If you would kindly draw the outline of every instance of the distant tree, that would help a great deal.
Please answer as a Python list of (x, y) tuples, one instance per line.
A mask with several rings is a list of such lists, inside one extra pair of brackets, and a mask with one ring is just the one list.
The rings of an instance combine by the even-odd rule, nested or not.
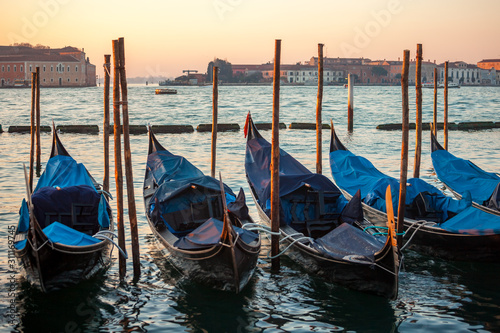
[(401, 78), (401, 73), (399, 73), (395, 75), (395, 79), (396, 79), (400, 80)]
[(33, 46), (29, 43), (15, 43), (11, 46), (26, 47), (33, 48)]
[(387, 76), (388, 73), (386, 69), (380, 66), (373, 66), (371, 70), (373, 75), (378, 76)]
[(240, 80), (240, 82), (251, 83), (257, 83), (261, 81), (263, 77), (262, 74), (262, 72), (256, 72), (249, 75), (245, 76), (243, 76)]
[(224, 82), (233, 82), (232, 66), (231, 63), (225, 60), (220, 59), (216, 58), (208, 64), (207, 73), (207, 81), (212, 83), (213, 79), (213, 67), (215, 66), (219, 68), (219, 76), (218, 74), (219, 81)]
[(39, 49), (50, 49), (50, 46), (46, 46), (41, 44), (38, 44), (36, 45), (32, 48)]

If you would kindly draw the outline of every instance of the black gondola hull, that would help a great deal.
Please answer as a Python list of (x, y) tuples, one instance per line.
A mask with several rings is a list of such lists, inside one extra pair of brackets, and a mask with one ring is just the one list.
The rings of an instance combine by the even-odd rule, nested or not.
[[(478, 235), (460, 234), (448, 232), (440, 228), (423, 226), (413, 235), (415, 231), (414, 221), (405, 217), (404, 228), (407, 233), (403, 239), (403, 247), (406, 241), (411, 240), (408, 248), (427, 255), (434, 256), (447, 260), (466, 261), (496, 262), (500, 262), (500, 235), (496, 234), (486, 235)], [(363, 203), (363, 209), (366, 217), (376, 224), (382, 227), (387, 219), (387, 215), (383, 212), (375, 209)], [(345, 191), (344, 196), (349, 196)]]
[(234, 254), (236, 259), (238, 275), (236, 279), (232, 263), (232, 251), (228, 244), (214, 246), (200, 251), (186, 251), (180, 250), (167, 241), (170, 235), (158, 231), (148, 218), (149, 224), (157, 240), (165, 250), (164, 252), (165, 258), (181, 272), (187, 279), (215, 289), (226, 291), (235, 292), (241, 290), (246, 286), (253, 275), (257, 263), (260, 246), (249, 246), (243, 242), (237, 242), (234, 247)]
[(107, 269), (111, 263), (110, 253), (111, 247), (111, 243), (105, 240), (93, 246), (81, 247), (67, 246), (57, 243), (50, 245), (43, 236), (38, 238), (38, 244), (46, 244), (38, 247), (38, 254), (28, 241), (24, 249), (14, 251), (16, 257), (28, 281), (41, 290), (47, 292), (63, 289), (67, 287), (75, 285), (94, 276), (99, 272)]
[[(357, 262), (338, 260), (332, 259), (324, 256), (315, 251), (310, 247), (299, 242), (295, 242), (286, 253), (288, 257), (298, 264), (309, 273), (314, 274), (330, 282), (340, 285), (349, 289), (368, 293), (384, 297), (390, 299), (396, 299), (398, 294), (398, 283), (399, 263), (399, 259), (394, 257), (398, 255), (396, 249), (392, 247), (390, 243), (386, 245), (378, 255), (375, 263)], [(261, 221), (264, 221), (267, 225), (271, 225), (270, 219), (261, 208), (258, 203), (253, 192), (252, 193)], [(280, 247), (282, 251), (292, 242), (286, 240)], [(282, 227), (280, 231), (284, 238), (290, 234)]]
[[(261, 246), (260, 236), (248, 243), (236, 236), (236, 232), (231, 231), (234, 243), (232, 247), (227, 236), (217, 244), (201, 248), (181, 249), (174, 244), (180, 239), (170, 232), (168, 228), (162, 227), (158, 228), (158, 222), (151, 216), (150, 207), (150, 201), (158, 187), (151, 172), (147, 169), (145, 175), (143, 193), (144, 205), (149, 226), (162, 248), (165, 258), (187, 278), (193, 281), (215, 289), (234, 292), (239, 292), (247, 285), (255, 270)], [(160, 151), (166, 150), (156, 139), (154, 135), (150, 130), (150, 139), (148, 155)], [(253, 219), (243, 220), (233, 217), (233, 223), (239, 226), (249, 223), (253, 223)], [(206, 219), (212, 217), (207, 215)]]

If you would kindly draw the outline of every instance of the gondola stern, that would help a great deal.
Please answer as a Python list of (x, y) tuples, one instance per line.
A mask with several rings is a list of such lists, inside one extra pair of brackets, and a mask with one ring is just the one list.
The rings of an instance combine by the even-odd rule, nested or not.
[(430, 134), (431, 136), (431, 152), (433, 152), (439, 150), (445, 150), (439, 143), (436, 137), (433, 132), (432, 130)]
[(148, 124), (149, 147), (148, 150), (148, 155), (158, 151), (166, 150), (159, 142), (156, 138), (152, 129), (152, 126)]
[(247, 139), (247, 142), (254, 139), (263, 138), (257, 129), (257, 128), (251, 116), (250, 111), (247, 116), (247, 118), (245, 126), (245, 131)]
[(348, 150), (342, 143), (337, 136), (334, 127), (332, 119), (331, 121), (331, 138), (330, 149), (330, 153), (339, 150), (343, 150), (347, 151)]
[(66, 156), (70, 156), (70, 155), (65, 148), (59, 138), (57, 132), (55, 125), (53, 120), (52, 125), (53, 139), (51, 151), (50, 158), (54, 157), (58, 155)]

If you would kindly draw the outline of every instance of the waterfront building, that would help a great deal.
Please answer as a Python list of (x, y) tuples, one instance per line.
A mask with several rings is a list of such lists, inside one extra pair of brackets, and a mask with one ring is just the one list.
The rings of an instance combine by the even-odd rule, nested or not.
[(485, 59), (477, 63), (477, 65), (478, 67), (484, 69), (488, 69), (486, 70), (493, 68), (498, 72), (500, 72), (500, 59)]
[[(475, 86), (483, 84), (495, 84), (496, 80), (493, 76), (493, 79), (484, 77), (481, 69), (477, 65), (468, 64), (462, 61), (458, 61), (454, 62), (448, 62), (448, 83), (453, 84)], [(439, 75), (440, 79), (439, 82), (444, 84), (444, 63), (438, 66)]]
[(58, 49), (42, 48), (37, 48), (26, 46), (0, 46), (0, 82), (2, 87), (6, 87), (13, 86), (17, 83), (22, 82), (29, 84), (31, 77), (31, 73), (35, 71), (38, 66), (40, 69), (40, 85), (44, 87), (79, 87), (96, 86), (96, 66), (91, 64), (83, 49), (79, 49), (72, 47), (66, 47)]

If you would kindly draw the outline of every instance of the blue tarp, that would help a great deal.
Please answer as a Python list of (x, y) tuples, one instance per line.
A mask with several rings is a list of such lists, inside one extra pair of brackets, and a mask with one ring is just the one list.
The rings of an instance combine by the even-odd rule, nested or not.
[[(361, 198), (367, 204), (377, 209), (385, 212), (385, 193), (387, 185), (391, 184), (391, 189), (394, 207), (398, 207), (399, 193), (399, 181), (394, 178), (386, 176), (376, 169), (370, 161), (345, 150), (337, 150), (330, 153), (330, 161), (332, 174), (337, 185), (352, 195), (359, 189), (361, 190)], [(452, 216), (449, 220), (439, 225), (444, 229), (455, 232), (474, 233), (495, 233), (500, 232), (500, 216), (493, 215), (472, 207), (470, 195), (466, 195), (461, 201), (446, 196), (436, 188), (420, 179), (412, 178), (407, 180), (406, 205), (412, 204), (417, 195), (422, 192), (432, 193), (430, 203), (436, 211), (441, 211), (443, 221)]]
[[(97, 232), (100, 226), (105, 228), (109, 227), (110, 222), (109, 213), (110, 207), (102, 194), (97, 193), (91, 177), (83, 164), (77, 163), (72, 157), (63, 155), (57, 155), (49, 159), (44, 171), (39, 180), (32, 196), (33, 209), (39, 223), (42, 228), (49, 226), (55, 221), (66, 223), (70, 225), (74, 222), (72, 217), (77, 216), (77, 222), (95, 226), (91, 232)], [(25, 200), (23, 200), (20, 211), (20, 217), (18, 227), (18, 232), (26, 232), (29, 227), (29, 217), (28, 208)], [(75, 202), (81, 206), (74, 206)], [(49, 213), (48, 222), (46, 213)], [(62, 216), (66, 221), (60, 220)]]
[(166, 150), (162, 150), (153, 153), (148, 156), (147, 167), (152, 174), (157, 184), (160, 185), (165, 182), (173, 180), (182, 180), (201, 177), (203, 173), (186, 159), (184, 157), (175, 155)]
[(60, 243), (65, 245), (76, 246), (82, 246), (93, 245), (102, 241), (98, 239), (73, 229), (65, 225), (58, 222), (55, 222), (44, 228), (43, 231), (48, 238), (54, 243)]
[[(95, 244), (101, 242), (101, 240), (93, 237), (86, 234), (73, 229), (61, 223), (57, 222), (53, 222), (53, 223), (46, 227), (42, 229), (42, 230), (49, 240), (53, 243), (58, 243), (70, 246), (86, 246)], [(27, 240), (26, 239), (15, 243), (15, 248), (19, 250), (24, 248), (26, 244)]]
[[(312, 173), (299, 162), (285, 151), (280, 148), (279, 189), (281, 201), (281, 213), (285, 223), (290, 223), (292, 219), (292, 208), (297, 219), (301, 221), (305, 221), (304, 211), (307, 210), (310, 217), (318, 216), (317, 207), (313, 205), (306, 207), (306, 203), (296, 203), (284, 197), (296, 195), (299, 198), (306, 199), (309, 191), (324, 191), (325, 205), (324, 209), (326, 214), (340, 214), (343, 209), (347, 204), (347, 200), (342, 196), (340, 191), (329, 179), (322, 175)], [(270, 166), (271, 144), (259, 135), (257, 135), (247, 142), (245, 162), (245, 166), (248, 178), (254, 189), (259, 203), (265, 212), (269, 212), (270, 208)]]
[[(163, 182), (155, 192), (150, 200), (150, 204), (154, 204), (158, 200), (162, 207), (161, 214), (177, 211), (189, 208), (191, 203), (197, 203), (205, 201), (207, 196), (216, 193), (220, 193), (220, 182), (214, 178), (207, 176), (202, 176), (193, 179), (173, 180)], [(226, 185), (224, 183), (224, 189), (226, 196), (226, 203), (228, 204), (235, 201), (235, 196), (231, 189)]]
[(78, 185), (88, 185), (95, 189), (91, 177), (83, 164), (76, 162), (71, 156), (57, 155), (51, 158), (50, 158), (43, 173), (40, 178), (34, 191), (35, 192), (42, 187), (48, 187), (57, 186), (62, 188), (64, 187)]
[(439, 179), (453, 190), (462, 195), (467, 191), (471, 192), (472, 200), (482, 205), (489, 200), (495, 190), (500, 183), (500, 177), (494, 173), (490, 173), (483, 170), (478, 167), (471, 162), (457, 157), (445, 150), (435, 150), (431, 155), (433, 165)]
[[(210, 247), (218, 244), (221, 239), (223, 228), (223, 222), (214, 218), (210, 218), (200, 226), (185, 236), (178, 239), (174, 244), (175, 247), (186, 250), (190, 250), (199, 248)], [(250, 243), (259, 238), (256, 233), (233, 226), (233, 229), (245, 243)]]

